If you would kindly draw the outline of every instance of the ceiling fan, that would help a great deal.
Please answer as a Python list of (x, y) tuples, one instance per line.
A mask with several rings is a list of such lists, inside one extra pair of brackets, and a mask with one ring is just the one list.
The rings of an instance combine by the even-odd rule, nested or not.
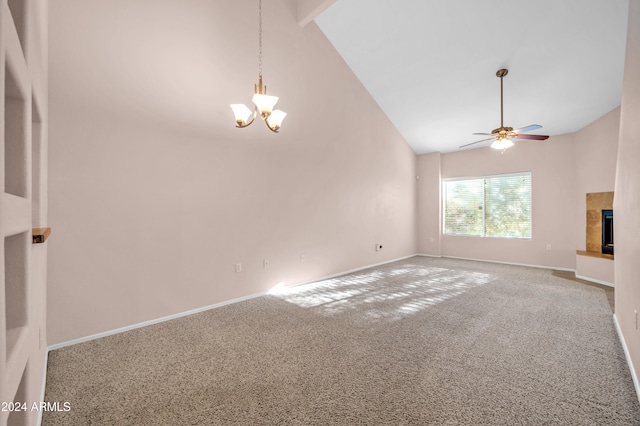
[(473, 135), (482, 135), (491, 136), (491, 137), (467, 144), (460, 146), (459, 148), (465, 147), (493, 139), (495, 141), (491, 144), (491, 148), (504, 150), (514, 145), (511, 139), (547, 140), (550, 136), (542, 135), (523, 134), (526, 132), (542, 128), (541, 125), (534, 124), (520, 128), (515, 130), (511, 127), (505, 127), (503, 123), (503, 79), (508, 73), (508, 69), (501, 69), (497, 71), (496, 76), (500, 78), (500, 91), (501, 113), (501, 123), (500, 127), (495, 129), (490, 133), (473, 133)]

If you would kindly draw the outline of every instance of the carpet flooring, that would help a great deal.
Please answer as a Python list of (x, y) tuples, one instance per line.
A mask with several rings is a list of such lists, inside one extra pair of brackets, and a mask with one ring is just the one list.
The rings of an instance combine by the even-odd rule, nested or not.
[(575, 277), (575, 272), (571, 271), (567, 271), (553, 270), (553, 275), (567, 279), (587, 285), (593, 286), (602, 289), (605, 293), (607, 297), (608, 302), (611, 308), (612, 313), (615, 312), (615, 292), (613, 287), (592, 282)]
[(71, 402), (71, 412), (44, 412), (43, 425), (505, 425), (640, 425), (640, 407), (604, 290), (554, 276), (551, 270), (450, 259), (416, 257), (307, 285), (279, 289), (272, 294), (181, 318), (49, 352), (45, 401)]

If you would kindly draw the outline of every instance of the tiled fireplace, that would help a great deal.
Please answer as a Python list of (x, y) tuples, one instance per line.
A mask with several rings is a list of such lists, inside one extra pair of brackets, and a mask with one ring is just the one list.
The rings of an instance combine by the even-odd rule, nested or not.
[(603, 254), (603, 235), (608, 234), (603, 231), (603, 211), (610, 211), (613, 217), (613, 192), (601, 192), (599, 193), (588, 193), (586, 196), (586, 252), (593, 253)]
[(613, 204), (614, 192), (586, 193), (586, 250), (576, 250), (576, 276), (592, 281), (613, 286), (614, 282), (613, 229)]

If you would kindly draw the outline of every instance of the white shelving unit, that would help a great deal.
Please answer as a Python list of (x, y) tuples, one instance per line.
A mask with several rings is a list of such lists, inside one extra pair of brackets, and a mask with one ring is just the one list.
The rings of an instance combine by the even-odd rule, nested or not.
[(32, 228), (46, 226), (46, 147), (47, 123), (46, 34), (47, 0), (0, 0), (0, 55), (2, 66), (0, 73), (0, 86), (2, 123), (0, 155), (0, 232), (4, 241), (0, 246), (0, 367), (0, 402), (25, 404), (18, 410), (0, 411), (0, 425), (35, 425), (40, 415), (31, 405), (40, 401), (43, 380), (46, 345), (46, 244), (33, 245)]

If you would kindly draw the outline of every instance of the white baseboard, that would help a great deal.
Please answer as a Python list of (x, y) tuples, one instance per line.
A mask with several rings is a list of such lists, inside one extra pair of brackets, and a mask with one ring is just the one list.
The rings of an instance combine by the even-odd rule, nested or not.
[(48, 351), (54, 350), (73, 345), (120, 333), (171, 320), (198, 313), (212, 309), (239, 302), (262, 296), (267, 294), (263, 292), (222, 302), (215, 304), (175, 314), (119, 328), (75, 339), (68, 341), (55, 344), (48, 346)]
[(629, 367), (638, 400), (640, 401), (640, 382), (638, 376), (636, 372), (629, 352), (626, 343), (618, 322), (617, 318), (615, 314), (613, 314), (614, 323), (620, 341), (622, 345), (627, 363)]
[(575, 272), (575, 269), (552, 266), (548, 266), (529, 264), (509, 262), (472, 258), (459, 257), (455, 256), (441, 255), (443, 256), (431, 256), (434, 257), (438, 257), (455, 259), (475, 261), (481, 262), (502, 264), (518, 266), (538, 268), (542, 269), (557, 270), (564, 271)]
[[(159, 323), (199, 313), (213, 309), (263, 296), (268, 294), (268, 292), (262, 292), (226, 301), (163, 317), (99, 333), (55, 344), (48, 346), (47, 350), (49, 351), (113, 335)], [(297, 286), (333, 278), (343, 275), (383, 265), (416, 256), (413, 254), (407, 256), (357, 268), (329, 275), (298, 283), (292, 284), (289, 286)]]
[[(439, 258), (448, 258), (464, 260), (469, 260), (474, 261), (491, 263), (504, 264), (518, 266), (531, 267), (545, 269), (573, 272), (575, 273), (577, 271), (574, 269), (566, 268), (540, 265), (517, 263), (473, 258), (469, 258), (453, 256), (441, 255), (441, 256), (422, 254), (418, 254), (418, 256), (432, 257)], [(614, 288), (615, 287), (613, 283), (608, 282), (588, 277), (582, 276), (576, 274), (575, 276), (576, 278), (607, 286)]]
[(575, 276), (576, 278), (588, 281), (607, 286), (614, 288), (615, 287), (613, 283), (611, 283), (604, 281), (588, 277), (579, 275), (576, 274)]

